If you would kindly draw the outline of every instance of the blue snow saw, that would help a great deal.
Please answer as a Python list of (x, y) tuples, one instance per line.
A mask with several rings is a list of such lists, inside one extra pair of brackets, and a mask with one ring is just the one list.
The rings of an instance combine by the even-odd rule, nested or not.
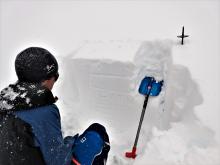
[(141, 82), (139, 89), (139, 93), (145, 96), (145, 100), (143, 106), (142, 113), (140, 119), (138, 128), (134, 144), (131, 152), (126, 152), (125, 155), (127, 158), (131, 158), (135, 159), (136, 157), (137, 144), (138, 142), (140, 132), (144, 117), (148, 101), (149, 96), (158, 96), (160, 94), (163, 84), (164, 81), (156, 81), (155, 78), (151, 77), (145, 77)]

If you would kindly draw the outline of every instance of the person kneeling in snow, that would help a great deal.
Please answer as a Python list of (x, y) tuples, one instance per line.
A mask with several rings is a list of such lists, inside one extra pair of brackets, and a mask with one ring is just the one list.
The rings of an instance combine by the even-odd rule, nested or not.
[(59, 110), (55, 104), (56, 100), (51, 91), (55, 82), (59, 78), (58, 69), (58, 64), (54, 56), (50, 52), (45, 49), (37, 47), (32, 47), (26, 49), (17, 55), (15, 62), (15, 67), (18, 80), (15, 84), (10, 85), (0, 92), (0, 165), (74, 165), (104, 165), (106, 162), (110, 148), (109, 142), (109, 138), (104, 127), (97, 123), (92, 124), (82, 135), (69, 136), (64, 139), (62, 135)]

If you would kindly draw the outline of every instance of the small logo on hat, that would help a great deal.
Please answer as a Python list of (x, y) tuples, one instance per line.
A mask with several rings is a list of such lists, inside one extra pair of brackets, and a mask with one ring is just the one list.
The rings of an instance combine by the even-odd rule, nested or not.
[(46, 66), (47, 74), (52, 73), (50, 72), (54, 71), (55, 67), (55, 64), (51, 64), (53, 65), (48, 65)]

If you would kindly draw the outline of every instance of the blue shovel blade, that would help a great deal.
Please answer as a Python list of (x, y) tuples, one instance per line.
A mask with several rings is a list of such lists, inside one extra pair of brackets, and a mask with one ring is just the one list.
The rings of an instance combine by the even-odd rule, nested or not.
[(139, 93), (143, 95), (147, 95), (149, 94), (151, 96), (158, 96), (161, 90), (163, 84), (163, 80), (158, 82), (152, 77), (145, 77), (142, 81), (139, 88)]

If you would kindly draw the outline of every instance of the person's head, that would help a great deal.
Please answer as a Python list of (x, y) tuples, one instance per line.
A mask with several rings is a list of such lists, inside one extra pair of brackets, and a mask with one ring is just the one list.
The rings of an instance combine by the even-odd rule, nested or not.
[(59, 76), (58, 69), (58, 65), (57, 61), (53, 55), (47, 50), (43, 48), (37, 47), (31, 47), (24, 50), (17, 55), (15, 62), (15, 68), (18, 79), (20, 82), (39, 83), (47, 88), (51, 90), (52, 89), (54, 84), (58, 78)]

